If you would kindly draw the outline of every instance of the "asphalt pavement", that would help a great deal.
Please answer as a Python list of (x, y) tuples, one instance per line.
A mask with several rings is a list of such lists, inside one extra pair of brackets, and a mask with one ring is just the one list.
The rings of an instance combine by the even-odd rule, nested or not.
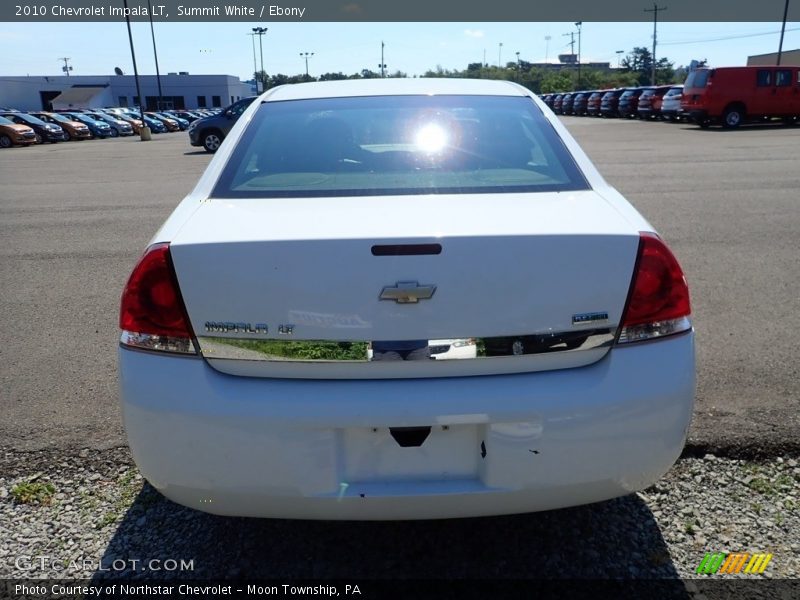
[[(737, 131), (707, 130), (680, 124), (567, 117), (563, 120), (602, 172), (663, 234), (684, 266), (691, 288), (698, 347), (698, 395), (689, 451), (747, 456), (798, 452), (799, 443), (800, 357), (800, 254), (796, 239), (800, 226), (800, 126), (745, 127)], [(117, 447), (125, 442), (117, 400), (116, 360), (118, 300), (127, 276), (148, 240), (201, 174), (211, 156), (189, 146), (186, 134), (160, 134), (147, 144), (132, 138), (84, 141), (0, 151), (0, 447), (16, 450)]]

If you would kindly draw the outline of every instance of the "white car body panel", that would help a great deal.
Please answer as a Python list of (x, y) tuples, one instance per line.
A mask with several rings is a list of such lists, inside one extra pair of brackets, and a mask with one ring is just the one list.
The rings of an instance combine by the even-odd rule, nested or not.
[[(389, 79), (293, 85), (270, 89), (245, 110), (191, 193), (178, 206), (150, 242), (167, 242), (200, 356), (183, 356), (120, 347), (120, 400), (133, 457), (145, 477), (168, 498), (192, 508), (223, 515), (321, 519), (423, 519), (504, 514), (550, 509), (603, 500), (645, 488), (660, 478), (681, 454), (695, 401), (694, 334), (691, 330), (653, 341), (514, 356), (478, 356), (474, 345), (451, 360), (364, 362), (265, 360), (246, 348), (232, 357), (229, 342), (242, 336), (217, 332), (209, 342), (206, 322), (228, 320), (270, 324), (262, 339), (280, 341), (274, 327), (292, 322), (292, 340), (326, 341), (421, 340), (443, 341), (576, 331), (574, 315), (606, 310), (611, 339), (621, 323), (642, 232), (653, 232), (652, 226), (605, 181), (555, 115), (533, 94), (511, 82), (434, 79), (394, 80)], [(571, 192), (312, 198), (212, 198), (212, 190), (251, 120), (263, 102), (387, 94), (468, 94), (530, 97), (564, 143), (591, 189)], [(403, 280), (437, 285), (436, 297), (411, 305), (378, 301), (381, 288)], [(441, 243), (441, 256), (376, 257), (369, 253), (373, 243), (400, 244)], [(432, 428), (422, 445), (402, 448), (393, 436), (400, 428)]]
[[(665, 473), (683, 449), (693, 405), (694, 381), (693, 332), (654, 342), (614, 349), (602, 360), (582, 369), (491, 377), (332, 382), (232, 377), (215, 372), (199, 358), (161, 356), (120, 348), (120, 380), (125, 424), (135, 461), (152, 485), (177, 503), (221, 515), (317, 519), (421, 519), (488, 515), (543, 510), (603, 500), (648, 487)], [(399, 448), (388, 435), (387, 427), (409, 427), (432, 425), (431, 441), (417, 448)]]

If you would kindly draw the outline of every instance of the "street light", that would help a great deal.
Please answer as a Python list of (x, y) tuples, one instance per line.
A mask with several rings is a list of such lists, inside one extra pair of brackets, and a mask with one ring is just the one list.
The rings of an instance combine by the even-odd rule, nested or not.
[(308, 65), (308, 61), (310, 57), (313, 57), (314, 53), (315, 52), (301, 52), (299, 55), (305, 59), (305, 74), (307, 79), (309, 75)]
[(619, 70), (620, 66), (621, 56), (624, 52), (624, 50), (617, 50), (616, 52), (618, 59), (618, 63), (617, 67)]
[(258, 70), (256, 57), (255, 42), (255, 33), (247, 33), (246, 35), (250, 36), (252, 41), (253, 59), (254, 63), (253, 72), (254, 78), (256, 82), (256, 88), (258, 91), (258, 83), (257, 74)]
[(518, 51), (516, 52), (515, 52), (517, 60), (517, 64), (518, 74), (522, 75), (521, 74), (521, 69), (520, 52)]
[(546, 43), (545, 56), (545, 61), (543, 62), (547, 63), (548, 59), (549, 47), (549, 42), (552, 38), (552, 36), (548, 35), (544, 38)]
[(583, 22), (579, 21), (574, 23), (578, 30), (578, 53), (577, 57), (578, 63), (578, 88), (581, 89), (581, 33), (582, 23)]
[[(259, 36), (260, 61), (261, 69), (260, 69), (262, 78), (264, 74), (263, 55), (263, 47), (262, 40), (263, 36), (268, 30), (268, 28), (262, 27), (253, 27), (252, 30), (254, 34)], [(264, 86), (265, 82), (262, 80), (261, 91), (262, 93), (264, 90)], [(257, 79), (257, 92), (258, 90), (258, 77)]]
[(498, 58), (498, 69), (501, 68), (501, 58), (503, 43), (501, 42), (499, 43)]

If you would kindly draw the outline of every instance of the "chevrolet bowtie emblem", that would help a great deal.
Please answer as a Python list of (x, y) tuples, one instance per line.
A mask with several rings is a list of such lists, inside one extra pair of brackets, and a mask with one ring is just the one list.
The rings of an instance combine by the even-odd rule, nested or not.
[(433, 295), (436, 289), (436, 285), (420, 285), (414, 281), (409, 282), (397, 282), (395, 286), (388, 286), (384, 287), (379, 297), (380, 300), (392, 300), (398, 303), (417, 303), (419, 300), (430, 299)]

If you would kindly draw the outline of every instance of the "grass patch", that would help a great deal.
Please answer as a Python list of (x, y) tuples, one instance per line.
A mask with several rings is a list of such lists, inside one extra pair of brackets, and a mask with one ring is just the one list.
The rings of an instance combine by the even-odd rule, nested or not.
[(51, 483), (36, 481), (42, 474), (37, 474), (27, 481), (14, 485), (11, 489), (11, 495), (15, 503), (20, 504), (32, 504), (47, 505), (51, 504), (53, 496), (55, 492), (55, 488)]

